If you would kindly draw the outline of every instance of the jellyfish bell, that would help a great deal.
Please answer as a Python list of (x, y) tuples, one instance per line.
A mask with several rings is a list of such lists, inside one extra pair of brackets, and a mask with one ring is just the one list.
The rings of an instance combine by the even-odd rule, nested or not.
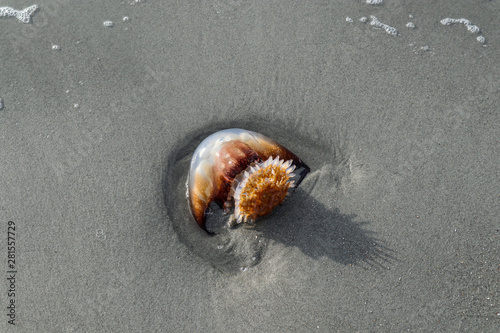
[(291, 189), (296, 188), (311, 169), (297, 156), (287, 149), (271, 139), (259, 133), (236, 128), (223, 130), (212, 134), (202, 141), (195, 151), (191, 160), (187, 186), (187, 195), (192, 215), (199, 226), (208, 232), (205, 223), (207, 209), (213, 201), (227, 212), (233, 210), (228, 222), (233, 223), (251, 222), (258, 218), (266, 215), (283, 202)]

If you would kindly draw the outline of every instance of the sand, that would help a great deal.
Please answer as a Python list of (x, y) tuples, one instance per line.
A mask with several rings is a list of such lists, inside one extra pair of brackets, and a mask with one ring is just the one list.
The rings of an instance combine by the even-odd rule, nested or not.
[[(499, 118), (500, 92), (500, 1), (386, 1), (376, 6), (360, 1), (163, 1), (88, 1), (74, 2), (42, 1), (29, 24), (12, 17), (0, 17), (0, 99), (0, 192), (1, 332), (416, 332), (498, 332), (500, 328)], [(311, 167), (311, 172), (287, 202), (251, 228), (237, 228), (209, 238), (191, 219), (184, 195), (190, 156), (206, 135), (232, 126), (261, 132), (292, 150)], [(8, 263), (8, 221), (15, 223), (15, 296), (7, 296), (11, 284)], [(441, 25), (443, 18), (467, 19), (480, 28), (480, 33), (470, 33), (465, 24)], [(396, 37), (370, 24), (372, 16), (400, 33)], [(27, 1), (3, 0), (0, 5), (22, 9), (34, 4)], [(15, 325), (8, 324), (11, 300), (15, 301)], [(484, 36), (484, 45), (475, 39)]]

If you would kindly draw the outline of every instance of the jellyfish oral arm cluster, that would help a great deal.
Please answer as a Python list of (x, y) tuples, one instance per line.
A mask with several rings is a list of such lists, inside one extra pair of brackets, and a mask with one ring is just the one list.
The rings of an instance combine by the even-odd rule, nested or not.
[(187, 185), (188, 189), (188, 199), (193, 217), (200, 227), (207, 231), (205, 223), (205, 212), (213, 201), (226, 211), (233, 210), (230, 220), (238, 223), (253, 221), (257, 218), (268, 214), (277, 206), (282, 203), (291, 189), (298, 186), (310, 169), (300, 158), (284, 147), (262, 134), (242, 129), (227, 129), (215, 133), (203, 140), (195, 151), (191, 161)]

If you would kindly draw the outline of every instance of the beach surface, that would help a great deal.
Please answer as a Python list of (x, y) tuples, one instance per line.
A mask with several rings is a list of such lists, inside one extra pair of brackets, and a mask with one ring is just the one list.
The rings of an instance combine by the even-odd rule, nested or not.
[[(0, 332), (500, 332), (500, 233), (499, 210), (500, 1), (418, 1), (386, 0), (378, 6), (361, 1), (87, 1), (41, 1), (27, 24), (15, 16), (0, 16)], [(192, 219), (185, 195), (189, 161), (198, 144), (209, 134), (227, 128), (242, 128), (262, 133), (290, 149), (309, 165), (311, 172), (283, 205), (257, 223), (208, 236)], [(0, 6), (21, 10), (35, 4), (27, 1), (1, 0)]]

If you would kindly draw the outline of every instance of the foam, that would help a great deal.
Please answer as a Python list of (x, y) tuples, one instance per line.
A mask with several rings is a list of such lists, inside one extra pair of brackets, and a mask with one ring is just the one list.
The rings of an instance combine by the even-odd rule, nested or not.
[(467, 19), (463, 18), (457, 19), (449, 18), (445, 18), (439, 22), (443, 25), (450, 25), (458, 23), (460, 24), (464, 24), (467, 28), (468, 31), (472, 33), (478, 33), (480, 32), (480, 28), (478, 26), (474, 25)]
[[(481, 32), (480, 28), (476, 25), (472, 24), (473, 23), (469, 20), (465, 18), (456, 19), (450, 18), (445, 18), (440, 21), (441, 24), (444, 25), (448, 26), (454, 24), (464, 24), (469, 32), (472, 33), (477, 34)], [(486, 41), (484, 37), (479, 35), (476, 39), (479, 43), (484, 44)]]
[(398, 30), (395, 28), (383, 23), (378, 20), (375, 16), (371, 15), (370, 17), (372, 20), (370, 23), (370, 25), (384, 29), (386, 32), (387, 33), (393, 36), (398, 36), (399, 34)]
[(33, 14), (39, 7), (35, 4), (36, 5), (29, 6), (22, 10), (17, 10), (10, 7), (0, 7), (0, 17), (15, 17), (19, 20), (24, 23), (29, 23)]

